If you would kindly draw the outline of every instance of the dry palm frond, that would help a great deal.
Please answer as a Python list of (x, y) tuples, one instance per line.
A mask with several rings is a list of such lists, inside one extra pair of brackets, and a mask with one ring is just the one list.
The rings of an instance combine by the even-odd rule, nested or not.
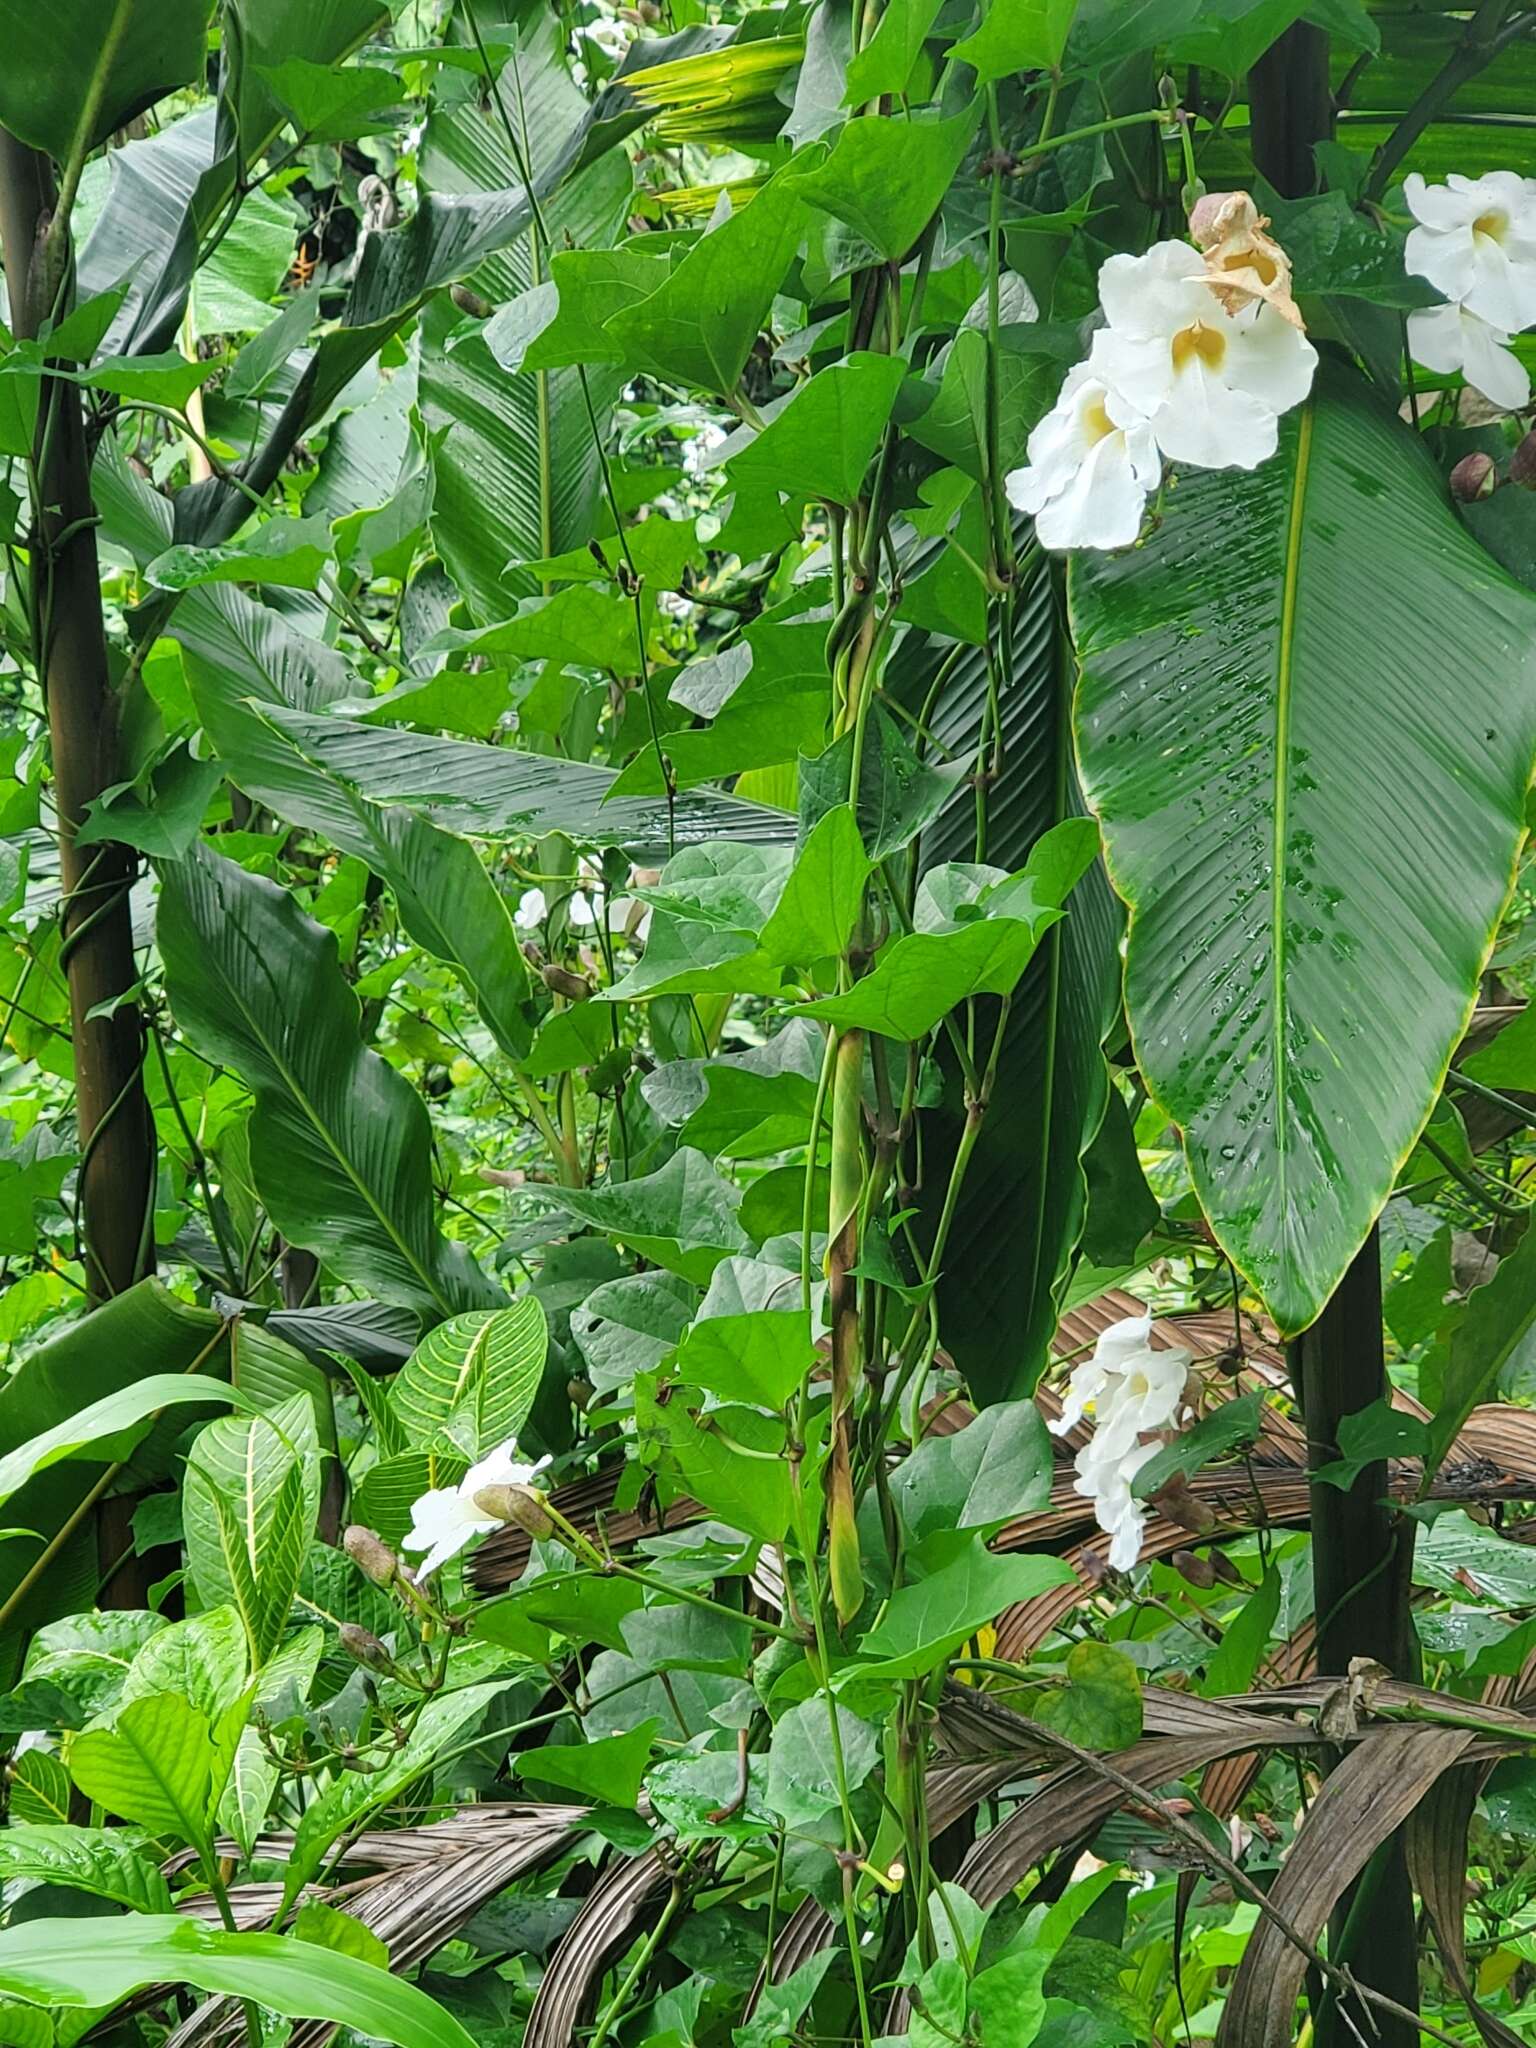
[(568, 2048), (609, 1960), (626, 1943), (656, 1901), (674, 1884), (674, 1872), (664, 1853), (653, 1847), (603, 1872), (559, 1943), (539, 1987), (524, 2038), (523, 2048)]
[[(444, 1821), (395, 1831), (371, 1830), (351, 1841), (337, 1862), (340, 1869), (372, 1872), (338, 1885), (312, 1888), (308, 1895), (343, 1909), (383, 1941), (394, 1969), (407, 1969), (443, 1946), (501, 1889), (555, 1855), (588, 1809), (574, 1806), (508, 1804), (471, 1807)], [(170, 2037), (165, 2048), (222, 2048), (239, 2040), (244, 2022), (237, 2002), (215, 1997), (198, 2006)], [(255, 1884), (230, 1888), (231, 1905), (241, 1930), (270, 1925), (283, 1896), (280, 1884)], [(289, 2048), (318, 2048), (335, 2030), (330, 2022), (303, 2022), (294, 2027)], [(291, 1853), (293, 1836), (275, 1833), (258, 1842), (257, 1855), (277, 1861)], [(180, 1901), (180, 1910), (206, 1921), (214, 1902), (205, 1894)]]

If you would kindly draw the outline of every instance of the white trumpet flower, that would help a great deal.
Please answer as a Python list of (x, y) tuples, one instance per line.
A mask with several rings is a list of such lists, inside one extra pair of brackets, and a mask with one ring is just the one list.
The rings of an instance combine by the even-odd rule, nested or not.
[(1157, 487), (1161, 471), (1157, 448), (1145, 418), (1097, 376), (1089, 362), (1078, 365), (1067, 377), (1055, 406), (1034, 428), (1028, 442), (1029, 465), (1007, 475), (1007, 498), (1018, 509), (1034, 516), (1041, 546), (1055, 550), (1085, 547), (1108, 549), (1131, 545), (1139, 534), (1148, 495)]
[(1414, 360), (1439, 373), (1461, 372), (1468, 384), (1496, 406), (1511, 412), (1525, 407), (1530, 397), (1530, 378), (1524, 366), (1509, 347), (1510, 334), (1462, 304), (1452, 303), (1411, 313), (1407, 319), (1408, 345)]
[(1151, 1435), (1177, 1420), (1190, 1361), (1183, 1349), (1154, 1349), (1150, 1344), (1151, 1315), (1116, 1322), (1101, 1333), (1092, 1356), (1077, 1366), (1070, 1377), (1060, 1418), (1047, 1425), (1053, 1434), (1063, 1434), (1082, 1420), (1091, 1405), (1094, 1412), (1094, 1434), (1074, 1458), (1075, 1490), (1093, 1501), (1096, 1521), (1112, 1539), (1109, 1561), (1114, 1569), (1129, 1570), (1139, 1557), (1145, 1529), (1145, 1511), (1131, 1493), (1132, 1480), (1158, 1447)]
[(1214, 291), (1203, 254), (1184, 241), (1166, 241), (1138, 256), (1112, 255), (1100, 270), (1099, 292), (1108, 325), (1094, 337), (1089, 370), (1148, 421), (1157, 446), (1168, 459), (1206, 467), (1252, 469), (1276, 451), (1279, 416), (1308, 396), (1317, 364), (1316, 352), (1299, 329), (1262, 298), (1230, 312)]
[(517, 1444), (512, 1438), (472, 1465), (457, 1487), (432, 1489), (413, 1502), (412, 1526), (401, 1547), (407, 1550), (427, 1552), (418, 1569), (423, 1577), (438, 1570), (476, 1537), (501, 1525), (476, 1505), (475, 1496), (481, 1490), (498, 1485), (528, 1485), (551, 1462), (547, 1456), (530, 1465), (516, 1458)]
[(1536, 322), (1536, 180), (1497, 170), (1474, 179), (1452, 173), (1443, 185), (1428, 185), (1417, 172), (1404, 179), (1404, 198), (1417, 223), (1406, 239), (1405, 260), (1408, 271), (1427, 280), (1452, 301), (1508, 335)]

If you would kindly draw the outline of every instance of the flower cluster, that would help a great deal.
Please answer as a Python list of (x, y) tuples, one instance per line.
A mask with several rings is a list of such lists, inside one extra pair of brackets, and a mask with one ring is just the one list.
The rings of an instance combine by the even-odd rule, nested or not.
[(1404, 252), (1408, 272), (1429, 282), (1444, 295), (1446, 304), (1410, 314), (1408, 321), (1409, 350), (1418, 362), (1441, 373), (1458, 372), (1493, 404), (1511, 412), (1523, 407), (1531, 397), (1528, 373), (1509, 347), (1513, 334), (1536, 324), (1536, 180), (1508, 172), (1493, 172), (1474, 180), (1453, 173), (1443, 185), (1428, 185), (1417, 172), (1404, 178), (1404, 198), (1417, 224), (1408, 235)]
[(1190, 220), (1200, 248), (1176, 239), (1156, 244), (1142, 256), (1114, 255), (1099, 270), (1099, 294), (1105, 325), (1095, 333), (1088, 358), (1068, 375), (1054, 409), (1035, 427), (1028, 444), (1028, 465), (1007, 477), (1008, 497), (1017, 508), (1033, 515), (1041, 544), (1050, 549), (1121, 547), (1137, 539), (1149, 494), (1159, 485), (1163, 459), (1203, 467), (1253, 469), (1276, 450), (1279, 416), (1307, 397), (1317, 362), (1290, 293), (1290, 265), (1246, 193), (1203, 197)]
[(527, 1486), (550, 1462), (548, 1456), (531, 1465), (518, 1461), (516, 1439), (510, 1439), (471, 1467), (457, 1487), (432, 1489), (417, 1499), (412, 1507), (412, 1526), (402, 1545), (405, 1550), (427, 1552), (418, 1569), (423, 1577), (437, 1570), (475, 1538), (501, 1525), (500, 1518), (486, 1513), (476, 1502), (476, 1495), (490, 1488), (502, 1486)]
[(1094, 1434), (1075, 1457), (1076, 1491), (1092, 1500), (1098, 1524), (1112, 1539), (1108, 1563), (1117, 1570), (1129, 1570), (1139, 1559), (1145, 1530), (1145, 1512), (1130, 1490), (1135, 1476), (1159, 1446), (1152, 1434), (1174, 1423), (1181, 1409), (1190, 1359), (1182, 1349), (1153, 1349), (1150, 1343), (1151, 1315), (1119, 1321), (1103, 1331), (1092, 1355), (1071, 1372), (1062, 1416), (1048, 1425), (1053, 1434), (1064, 1434), (1082, 1420), (1090, 1405), (1094, 1412)]

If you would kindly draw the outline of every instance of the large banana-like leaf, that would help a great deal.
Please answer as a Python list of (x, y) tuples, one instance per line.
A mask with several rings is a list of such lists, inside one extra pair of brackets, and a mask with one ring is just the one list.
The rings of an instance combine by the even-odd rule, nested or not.
[(193, 80), (201, 72), (212, 0), (60, 0), (45, 9), (28, 0), (0, 0), (0, 28), (6, 59), (0, 67), (0, 120), (12, 133), (62, 162), (95, 148), (166, 93)]
[[(178, 1300), (156, 1281), (145, 1280), (38, 1344), (0, 1386), (0, 1452), (8, 1453), (67, 1421), (85, 1407), (151, 1375), (194, 1371), (227, 1377), (229, 1368), (228, 1324), (215, 1313)], [(6, 1524), (37, 1533), (0, 1544), (0, 1601), (17, 1603), (0, 1628), (0, 1684), (10, 1684), (26, 1635), (55, 1617), (90, 1606), (97, 1584), (95, 1532), (88, 1519), (76, 1529), (71, 1521), (83, 1498), (108, 1468), (108, 1458), (78, 1458), (40, 1470), (5, 1506)], [(18, 1599), (24, 1576), (31, 1582)]]
[[(1015, 992), (991, 1101), (967, 1170), (939, 1288), (943, 1336), (978, 1401), (1002, 1400), (1031, 1386), (1046, 1359), (1065, 1277), (1082, 1230), (1087, 1199), (1081, 1161), (1104, 1113), (1108, 1082), (1101, 1046), (1118, 1001), (1120, 917), (1102, 873), (1097, 868), (1073, 891), (1065, 917), (1042, 941)], [(1055, 594), (1043, 565), (1022, 583), (1015, 620), (1011, 684), (1001, 697), (1003, 773), (987, 794), (986, 859), (1010, 872), (1019, 868), (1042, 833), (1080, 807), (1070, 767), (1066, 681)], [(932, 712), (930, 729), (957, 759), (973, 760), (989, 697), (984, 650), (965, 648)], [(965, 1118), (958, 1072), (942, 1047), (946, 1084), (943, 1102), (924, 1114), (924, 1197), (936, 1215)], [(926, 864), (975, 857), (975, 795), (968, 781), (923, 838)], [(913, 709), (921, 708), (939, 662), (953, 651), (941, 643), (897, 656), (889, 683)]]
[[(503, 897), (468, 843), (409, 811), (385, 811), (308, 760), (259, 714), (260, 703), (313, 709), (359, 693), (361, 687), (339, 652), (299, 632), (283, 618), (230, 586), (188, 591), (173, 616), (170, 632), (182, 644), (191, 695), (202, 725), (239, 786), (282, 818), (325, 835), (333, 844), (363, 860), (393, 891), (405, 929), (416, 943), (457, 971), (503, 1051), (515, 1059), (527, 1051), (532, 1032), (521, 1007), (530, 992), (527, 970)], [(137, 480), (116, 455), (108, 452), (95, 465), (95, 488), (105, 531), (142, 565), (169, 540), (170, 505)]]
[[(600, 474), (595, 435), (575, 368), (507, 375), (478, 334), (467, 334), (450, 350), (445, 345), (462, 320), (448, 299), (429, 306), (422, 327), (420, 407), (431, 438), (435, 484), (432, 527), (439, 553), (467, 604), (484, 622), (500, 618), (538, 586), (527, 577), (503, 580), (509, 561), (545, 558), (581, 544), (591, 532)], [(524, 8), (504, 25), (521, 38), (498, 78), (499, 109), (474, 98), (429, 120), (422, 150), (422, 179), (437, 193), (472, 195), (518, 187), (521, 174), (502, 117), (521, 139), (524, 160), (537, 182), (554, 166), (560, 146), (588, 112), (558, 53), (564, 27), (554, 10)], [(546, 199), (542, 216), (557, 246), (604, 247), (620, 228), (633, 184), (628, 159), (618, 151), (599, 160)], [(532, 223), (521, 236), (475, 271), (475, 286), (493, 302), (503, 302), (540, 281), (543, 265)], [(587, 371), (600, 421), (617, 387), (613, 371)], [(487, 36), (495, 32), (488, 17), (513, 10), (481, 7)]]
[(237, 1072), (257, 1097), (251, 1123), (252, 1172), (273, 1221), (289, 1242), (314, 1250), (355, 1286), (438, 1319), (464, 1309), (496, 1305), (498, 1295), (463, 1248), (439, 1233), (433, 1200), (430, 1129), (425, 1106), (403, 1077), (361, 1042), (357, 997), (341, 973), (334, 934), (306, 916), (279, 887), (202, 847), (162, 872), (158, 936), (171, 1002), (183, 1030), (202, 1055)]
[(1149, 543), (1130, 553), (1074, 559), (1070, 599), (1082, 674), (1076, 717), (1082, 784), (1103, 825), (1111, 877), (1131, 910), (1125, 993), (1140, 1066), (1157, 1099), (1184, 1131), (1193, 1181), (1218, 1238), (1289, 1334), (1313, 1321), (1368, 1232), (1436, 1099), (1512, 881), (1536, 736), (1536, 599), (1504, 573), (1463, 529), (1417, 440), (1351, 373), (1327, 372), (1312, 400), (1283, 421), (1279, 453), (1253, 473), (1205, 472), (1181, 478)]

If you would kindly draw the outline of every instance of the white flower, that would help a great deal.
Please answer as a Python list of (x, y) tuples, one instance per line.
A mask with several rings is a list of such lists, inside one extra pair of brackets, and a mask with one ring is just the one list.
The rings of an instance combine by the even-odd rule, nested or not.
[(543, 890), (537, 886), (524, 891), (514, 910), (513, 917), (515, 926), (520, 930), (529, 931), (537, 929), (547, 915), (547, 902)]
[(1303, 334), (1263, 299), (1229, 313), (1211, 288), (1203, 255), (1184, 241), (1159, 242), (1142, 256), (1112, 255), (1100, 269), (1099, 292), (1108, 325), (1095, 336), (1088, 367), (1113, 392), (1147, 419), (1160, 451), (1171, 460), (1216, 468), (1253, 469), (1276, 450), (1278, 416), (1303, 400), (1311, 387), (1318, 356)]
[(476, 1537), (501, 1525), (475, 1505), (475, 1495), (481, 1490), (495, 1485), (529, 1484), (550, 1462), (548, 1456), (531, 1465), (516, 1459), (516, 1439), (510, 1439), (472, 1466), (457, 1487), (433, 1489), (417, 1499), (412, 1507), (412, 1526), (401, 1547), (427, 1553), (418, 1569), (423, 1577), (437, 1570)]
[(615, 64), (623, 58), (635, 33), (634, 29), (621, 20), (610, 17), (602, 17), (584, 26), (581, 33)]
[(1150, 1343), (1151, 1319), (1149, 1314), (1115, 1323), (1102, 1332), (1091, 1357), (1076, 1367), (1071, 1375), (1061, 1417), (1047, 1426), (1059, 1436), (1075, 1425), (1092, 1404), (1095, 1417), (1094, 1435), (1075, 1457), (1075, 1491), (1093, 1500), (1096, 1521), (1113, 1538), (1109, 1560), (1115, 1569), (1127, 1570), (1139, 1558), (1146, 1513), (1130, 1492), (1132, 1479), (1158, 1447), (1144, 1438), (1176, 1421), (1190, 1361), (1182, 1349), (1155, 1350)]
[(1438, 372), (1462, 372), (1467, 382), (1493, 404), (1511, 412), (1525, 406), (1530, 396), (1530, 380), (1523, 364), (1509, 348), (1510, 334), (1462, 304), (1452, 304), (1411, 312), (1407, 322), (1409, 350), (1416, 361)]
[(1130, 545), (1138, 536), (1148, 494), (1158, 485), (1161, 467), (1155, 442), (1144, 416), (1095, 374), (1090, 360), (1068, 374), (1055, 406), (1034, 428), (1028, 442), (1029, 464), (1006, 477), (1007, 496), (1015, 508), (1034, 515), (1040, 544), (1049, 549), (1084, 547), (1106, 549)]
[(1453, 173), (1443, 185), (1429, 186), (1417, 172), (1406, 176), (1403, 195), (1418, 224), (1407, 236), (1404, 260), (1409, 271), (1428, 280), (1449, 300), (1464, 307), (1498, 329), (1513, 333), (1536, 322), (1536, 181), (1510, 172), (1493, 172), (1474, 180)]

